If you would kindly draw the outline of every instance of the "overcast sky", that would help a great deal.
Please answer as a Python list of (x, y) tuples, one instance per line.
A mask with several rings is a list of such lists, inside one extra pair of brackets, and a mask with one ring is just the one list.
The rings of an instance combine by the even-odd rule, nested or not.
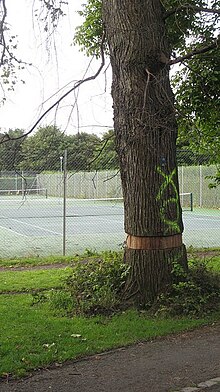
[[(33, 13), (39, 6), (38, 0), (7, 0), (8, 15), (7, 21), (11, 26), (11, 33), (18, 35), (18, 48), (16, 52), (16, 57), (34, 65), (25, 67), (25, 71), (18, 73), (18, 77), (25, 80), (25, 84), (18, 83), (15, 92), (6, 92), (7, 100), (4, 106), (0, 106), (0, 128), (6, 132), (9, 128), (21, 128), (28, 131), (43, 112), (59, 97), (53, 95), (65, 86), (60, 95), (73, 85), (76, 80), (82, 79), (91, 60), (80, 52), (78, 47), (71, 45), (75, 27), (80, 24), (80, 16), (75, 12), (81, 8), (81, 0), (71, 1), (66, 11), (69, 14), (60, 21), (58, 32), (46, 43), (46, 35), (43, 31), (42, 26), (40, 31), (38, 21), (34, 20)], [(110, 95), (111, 82), (110, 67), (107, 72), (103, 71), (96, 81), (89, 82), (80, 87), (77, 107), (72, 108), (75, 98), (74, 92), (61, 103), (57, 112), (53, 111), (43, 119), (41, 125), (56, 124), (62, 129), (70, 133), (81, 131), (102, 133), (112, 126), (112, 103)], [(93, 59), (86, 76), (94, 74), (100, 66), (100, 61)]]

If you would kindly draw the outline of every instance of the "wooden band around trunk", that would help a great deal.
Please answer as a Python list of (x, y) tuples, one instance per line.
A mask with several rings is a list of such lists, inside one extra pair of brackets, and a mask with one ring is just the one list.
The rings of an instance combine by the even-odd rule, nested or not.
[(126, 245), (127, 249), (146, 250), (153, 250), (168, 249), (177, 248), (181, 246), (182, 244), (182, 234), (176, 234), (176, 235), (160, 237), (142, 237), (129, 235), (127, 236)]

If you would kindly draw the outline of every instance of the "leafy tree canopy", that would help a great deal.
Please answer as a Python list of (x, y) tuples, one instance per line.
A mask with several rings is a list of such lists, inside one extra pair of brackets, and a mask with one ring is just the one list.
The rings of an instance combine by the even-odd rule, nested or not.
[(100, 143), (96, 150), (95, 158), (92, 164), (92, 168), (96, 170), (118, 169), (119, 165), (118, 161), (118, 157), (116, 153), (115, 139), (115, 135), (114, 130), (110, 130), (104, 134)]
[(23, 159), (19, 167), (24, 170), (32, 170), (36, 171), (49, 170), (59, 170), (60, 164), (60, 156), (62, 152), (65, 148), (65, 141), (62, 132), (55, 126), (47, 126), (38, 129), (36, 133), (28, 137), (25, 141), (22, 148)]
[[(67, 135), (55, 126), (40, 127), (34, 134), (22, 138), (24, 131), (19, 129), (11, 130), (6, 134), (0, 134), (0, 170), (14, 171), (15, 170), (20, 171), (20, 170), (40, 172), (44, 170), (49, 170), (56, 171), (60, 170), (61, 161), (65, 149), (67, 149), (68, 155), (67, 169), (71, 171), (104, 170), (118, 168), (118, 162), (115, 149), (114, 140), (114, 132), (111, 130), (105, 133), (101, 138), (94, 134), (89, 134), (84, 132), (72, 135)], [(4, 140), (7, 136), (7, 141)]]
[(220, 74), (219, 69), (220, 59), (220, 55), (219, 51), (212, 51), (205, 54), (200, 58), (195, 58), (190, 60), (185, 68), (178, 72), (172, 80), (176, 89), (176, 105), (178, 113), (179, 135), (179, 143), (183, 146), (187, 146), (193, 151), (202, 154), (208, 154), (210, 163), (216, 163), (220, 162), (220, 123), (219, 119), (220, 107)]
[[(164, 10), (164, 17), (167, 29), (168, 38), (169, 38), (171, 54), (174, 56), (177, 54), (185, 53), (186, 48), (192, 48), (196, 43), (196, 46), (206, 44), (212, 41), (218, 28), (216, 23), (220, 12), (219, 11), (220, 1), (215, 1), (191, 0), (186, 2), (178, 0), (164, 0), (160, 2)], [(81, 26), (77, 27), (74, 42), (80, 45), (82, 49), (89, 55), (93, 54), (100, 55), (100, 45), (104, 29), (101, 12), (102, 10), (102, 0), (89, 0), (83, 5), (83, 9), (78, 12), (85, 19)], [(216, 10), (218, 12), (210, 12)]]
[[(6, 138), (6, 134), (0, 133), (0, 170), (3, 171), (10, 171), (15, 169), (19, 165), (22, 160), (23, 155), (22, 152), (22, 144), (23, 138), (20, 138), (24, 133), (24, 131), (20, 129), (16, 129), (14, 130), (10, 129), (7, 134)], [(2, 141), (7, 139), (7, 138), (11, 138), (16, 140), (8, 140), (6, 143)], [(20, 139), (15, 139), (19, 137)]]
[[(197, 0), (184, 1), (176, 0), (162, 0), (161, 4), (164, 10), (164, 17), (170, 48), (171, 64), (177, 62), (181, 64), (180, 70), (176, 72), (172, 80), (176, 96), (176, 106), (178, 115), (179, 133), (179, 146), (188, 147), (198, 154), (205, 153), (211, 156), (211, 162), (220, 162), (219, 116), (220, 80), (220, 74), (219, 70), (220, 56), (218, 48), (218, 38), (220, 10), (220, 1), (213, 0), (209, 1)], [(84, 19), (82, 25), (77, 28), (74, 41), (89, 55), (94, 54), (98, 57), (100, 53), (100, 46), (104, 29), (101, 13), (102, 0), (88, 0), (79, 13)], [(198, 57), (196, 53), (201, 51), (202, 55)], [(108, 52), (105, 45), (104, 50)]]
[(100, 138), (96, 135), (92, 134), (88, 134), (84, 132), (74, 135), (66, 136), (68, 151), (68, 164), (67, 166), (69, 170), (80, 171), (86, 170), (86, 171), (91, 169), (91, 164), (95, 157), (96, 148), (97, 149), (101, 142)]

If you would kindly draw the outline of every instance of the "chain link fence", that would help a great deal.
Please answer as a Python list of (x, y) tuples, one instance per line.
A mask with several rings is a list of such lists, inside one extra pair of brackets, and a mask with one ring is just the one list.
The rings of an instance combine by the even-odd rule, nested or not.
[[(189, 192), (193, 194), (193, 207), (208, 208), (212, 209), (219, 208), (220, 204), (219, 189), (217, 188), (210, 189), (208, 185), (212, 182), (208, 177), (214, 176), (216, 172), (216, 168), (214, 165), (208, 166), (182, 166), (178, 168), (180, 193), (181, 193), (181, 200), (183, 208), (189, 206), (190, 197), (188, 197)], [(103, 171), (68, 173), (67, 198), (77, 198), (75, 199), (121, 198), (122, 196), (121, 184), (119, 171), (115, 170)], [(58, 197), (63, 194), (63, 178), (61, 173), (41, 173), (37, 175), (37, 181), (39, 188), (46, 189), (49, 197)]]
[[(12, 153), (14, 170), (6, 171), (3, 166), (0, 175), (0, 258), (28, 257), (46, 255), (70, 255), (82, 253), (87, 249), (91, 251), (97, 251), (109, 249), (120, 250), (123, 246), (125, 237), (123, 227), (123, 205), (120, 175), (119, 171), (114, 168), (116, 161), (114, 155), (109, 155), (114, 159), (100, 162), (98, 168), (91, 168), (86, 158), (89, 154), (91, 160), (91, 148), (88, 153), (84, 145), (85, 158), (81, 159), (69, 149), (66, 161), (64, 150), (56, 151), (48, 169), (48, 155), (46, 151), (42, 157), (36, 153), (32, 160), (28, 159), (28, 164), (32, 169), (34, 160), (42, 160), (41, 166), (36, 170), (21, 169), (21, 161), (17, 164)], [(202, 247), (220, 247), (220, 193), (218, 187), (214, 188), (208, 186), (212, 181), (211, 177), (216, 175), (216, 166), (207, 164), (207, 156), (203, 161), (190, 152), (180, 151), (178, 155), (179, 168), (178, 166), (180, 194), (185, 229), (184, 234), (184, 241), (187, 246)]]

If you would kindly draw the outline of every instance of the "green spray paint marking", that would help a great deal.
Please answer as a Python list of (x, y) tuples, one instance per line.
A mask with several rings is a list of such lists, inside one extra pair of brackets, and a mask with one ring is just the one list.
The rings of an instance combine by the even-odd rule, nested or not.
[[(179, 203), (179, 196), (177, 188), (174, 182), (173, 178), (176, 174), (176, 167), (170, 174), (166, 174), (166, 173), (162, 171), (160, 167), (157, 167), (157, 172), (163, 176), (164, 180), (164, 181), (160, 187), (159, 191), (156, 197), (157, 202), (159, 200), (161, 204), (160, 209), (161, 218), (163, 221), (168, 227), (165, 232), (167, 233), (171, 229), (175, 231), (176, 233), (180, 233), (181, 231), (179, 225), (180, 210)], [(177, 215), (175, 220), (170, 220), (166, 218), (166, 215), (167, 207), (170, 203), (174, 203), (176, 206)], [(173, 189), (175, 195), (166, 200), (163, 200), (163, 194), (169, 185), (171, 185)]]

